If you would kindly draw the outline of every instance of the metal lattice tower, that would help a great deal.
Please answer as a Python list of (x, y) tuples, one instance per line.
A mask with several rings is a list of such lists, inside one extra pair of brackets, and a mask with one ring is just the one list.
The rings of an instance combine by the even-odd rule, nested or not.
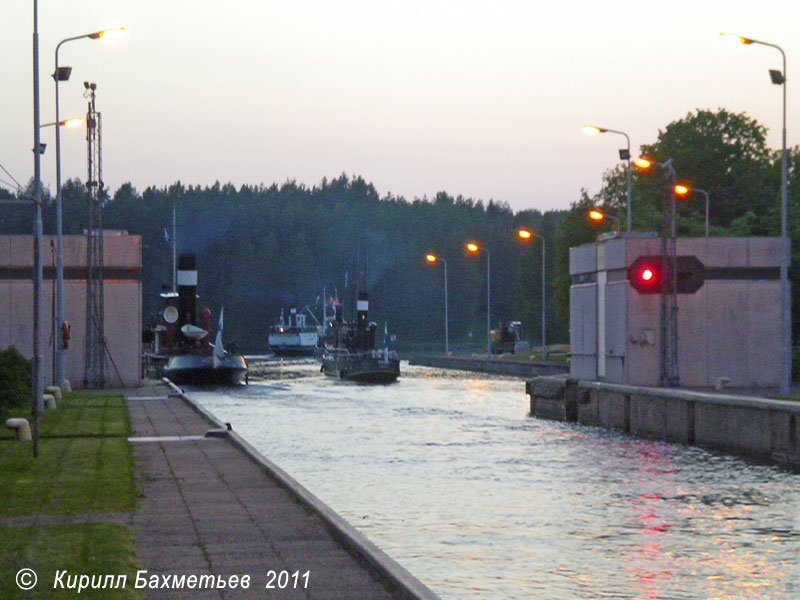
[(101, 114), (97, 112), (95, 106), (96, 84), (87, 82), (85, 96), (89, 99), (87, 117), (88, 175), (87, 179), (88, 199), (87, 258), (86, 340), (84, 385), (88, 388), (103, 388), (105, 384), (104, 292), (103, 285), (103, 208), (105, 193), (102, 177), (102, 137)]

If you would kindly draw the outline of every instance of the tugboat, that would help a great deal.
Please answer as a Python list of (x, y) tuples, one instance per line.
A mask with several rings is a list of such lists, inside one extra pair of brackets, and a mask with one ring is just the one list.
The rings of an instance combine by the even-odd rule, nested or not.
[(399, 360), (396, 352), (388, 350), (388, 335), (385, 335), (383, 350), (375, 350), (375, 341), (377, 326), (375, 322), (367, 323), (369, 302), (367, 292), (360, 292), (358, 296), (356, 324), (344, 322), (341, 303), (335, 306), (335, 317), (326, 336), (320, 358), (322, 362), (321, 369), (326, 375), (355, 382), (385, 384), (395, 382), (400, 375)]
[(318, 327), (306, 325), (306, 315), (298, 312), (294, 306), (290, 308), (288, 323), (284, 319), (283, 309), (278, 323), (270, 327), (268, 339), (270, 350), (277, 356), (313, 356), (317, 350), (320, 337)]
[(196, 308), (197, 269), (195, 254), (181, 254), (178, 259), (177, 274), (177, 292), (164, 292), (160, 295), (164, 303), (159, 324), (154, 327), (153, 351), (145, 357), (155, 364), (160, 375), (166, 377), (176, 384), (205, 385), (238, 385), (247, 382), (248, 365), (242, 355), (225, 351), (223, 344), (223, 311), (221, 311), (214, 345), (209, 342), (213, 312), (208, 308), (202, 308), (199, 312), (199, 320)]

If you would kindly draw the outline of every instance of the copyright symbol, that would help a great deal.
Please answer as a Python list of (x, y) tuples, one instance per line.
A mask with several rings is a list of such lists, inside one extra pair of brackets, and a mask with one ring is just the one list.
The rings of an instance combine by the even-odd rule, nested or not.
[(26, 591), (34, 588), (37, 583), (37, 575), (32, 569), (24, 568), (17, 572), (16, 577), (16, 583), (19, 588)]

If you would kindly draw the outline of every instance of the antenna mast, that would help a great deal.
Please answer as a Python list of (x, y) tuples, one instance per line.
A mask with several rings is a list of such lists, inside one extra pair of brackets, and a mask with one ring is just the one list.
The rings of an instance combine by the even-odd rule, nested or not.
[(105, 361), (104, 312), (103, 270), (103, 206), (106, 192), (103, 185), (102, 174), (102, 134), (101, 115), (95, 108), (96, 84), (84, 82), (85, 90), (84, 96), (88, 98), (87, 130), (88, 174), (86, 186), (88, 191), (87, 264), (86, 340), (84, 385), (88, 388), (103, 388), (105, 384), (104, 366)]

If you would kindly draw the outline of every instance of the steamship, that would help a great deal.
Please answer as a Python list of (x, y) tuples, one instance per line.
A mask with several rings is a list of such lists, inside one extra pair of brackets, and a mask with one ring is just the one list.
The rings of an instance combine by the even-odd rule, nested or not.
[(195, 254), (181, 254), (178, 259), (177, 272), (177, 292), (164, 292), (160, 295), (163, 305), (158, 324), (153, 329), (153, 350), (145, 357), (157, 365), (159, 374), (169, 379), (175, 384), (206, 385), (238, 385), (247, 382), (248, 365), (242, 355), (226, 351), (223, 345), (223, 311), (221, 311), (214, 343), (209, 342), (212, 325), (212, 311), (205, 306), (198, 312), (196, 307), (197, 271)]
[(290, 307), (288, 322), (284, 319), (284, 314), (282, 309), (279, 322), (269, 328), (268, 341), (270, 351), (277, 356), (311, 356), (315, 354), (318, 346), (320, 335), (318, 327), (306, 325), (306, 314), (298, 313), (295, 307)]
[(360, 291), (357, 302), (357, 318), (355, 324), (344, 322), (342, 304), (335, 305), (335, 317), (329, 326), (320, 357), (322, 364), (321, 370), (327, 375), (345, 380), (367, 383), (378, 383), (383, 384), (395, 382), (400, 374), (398, 354), (388, 349), (388, 332), (384, 329), (384, 349), (375, 349), (375, 342), (377, 326), (375, 322), (368, 323), (368, 294)]

